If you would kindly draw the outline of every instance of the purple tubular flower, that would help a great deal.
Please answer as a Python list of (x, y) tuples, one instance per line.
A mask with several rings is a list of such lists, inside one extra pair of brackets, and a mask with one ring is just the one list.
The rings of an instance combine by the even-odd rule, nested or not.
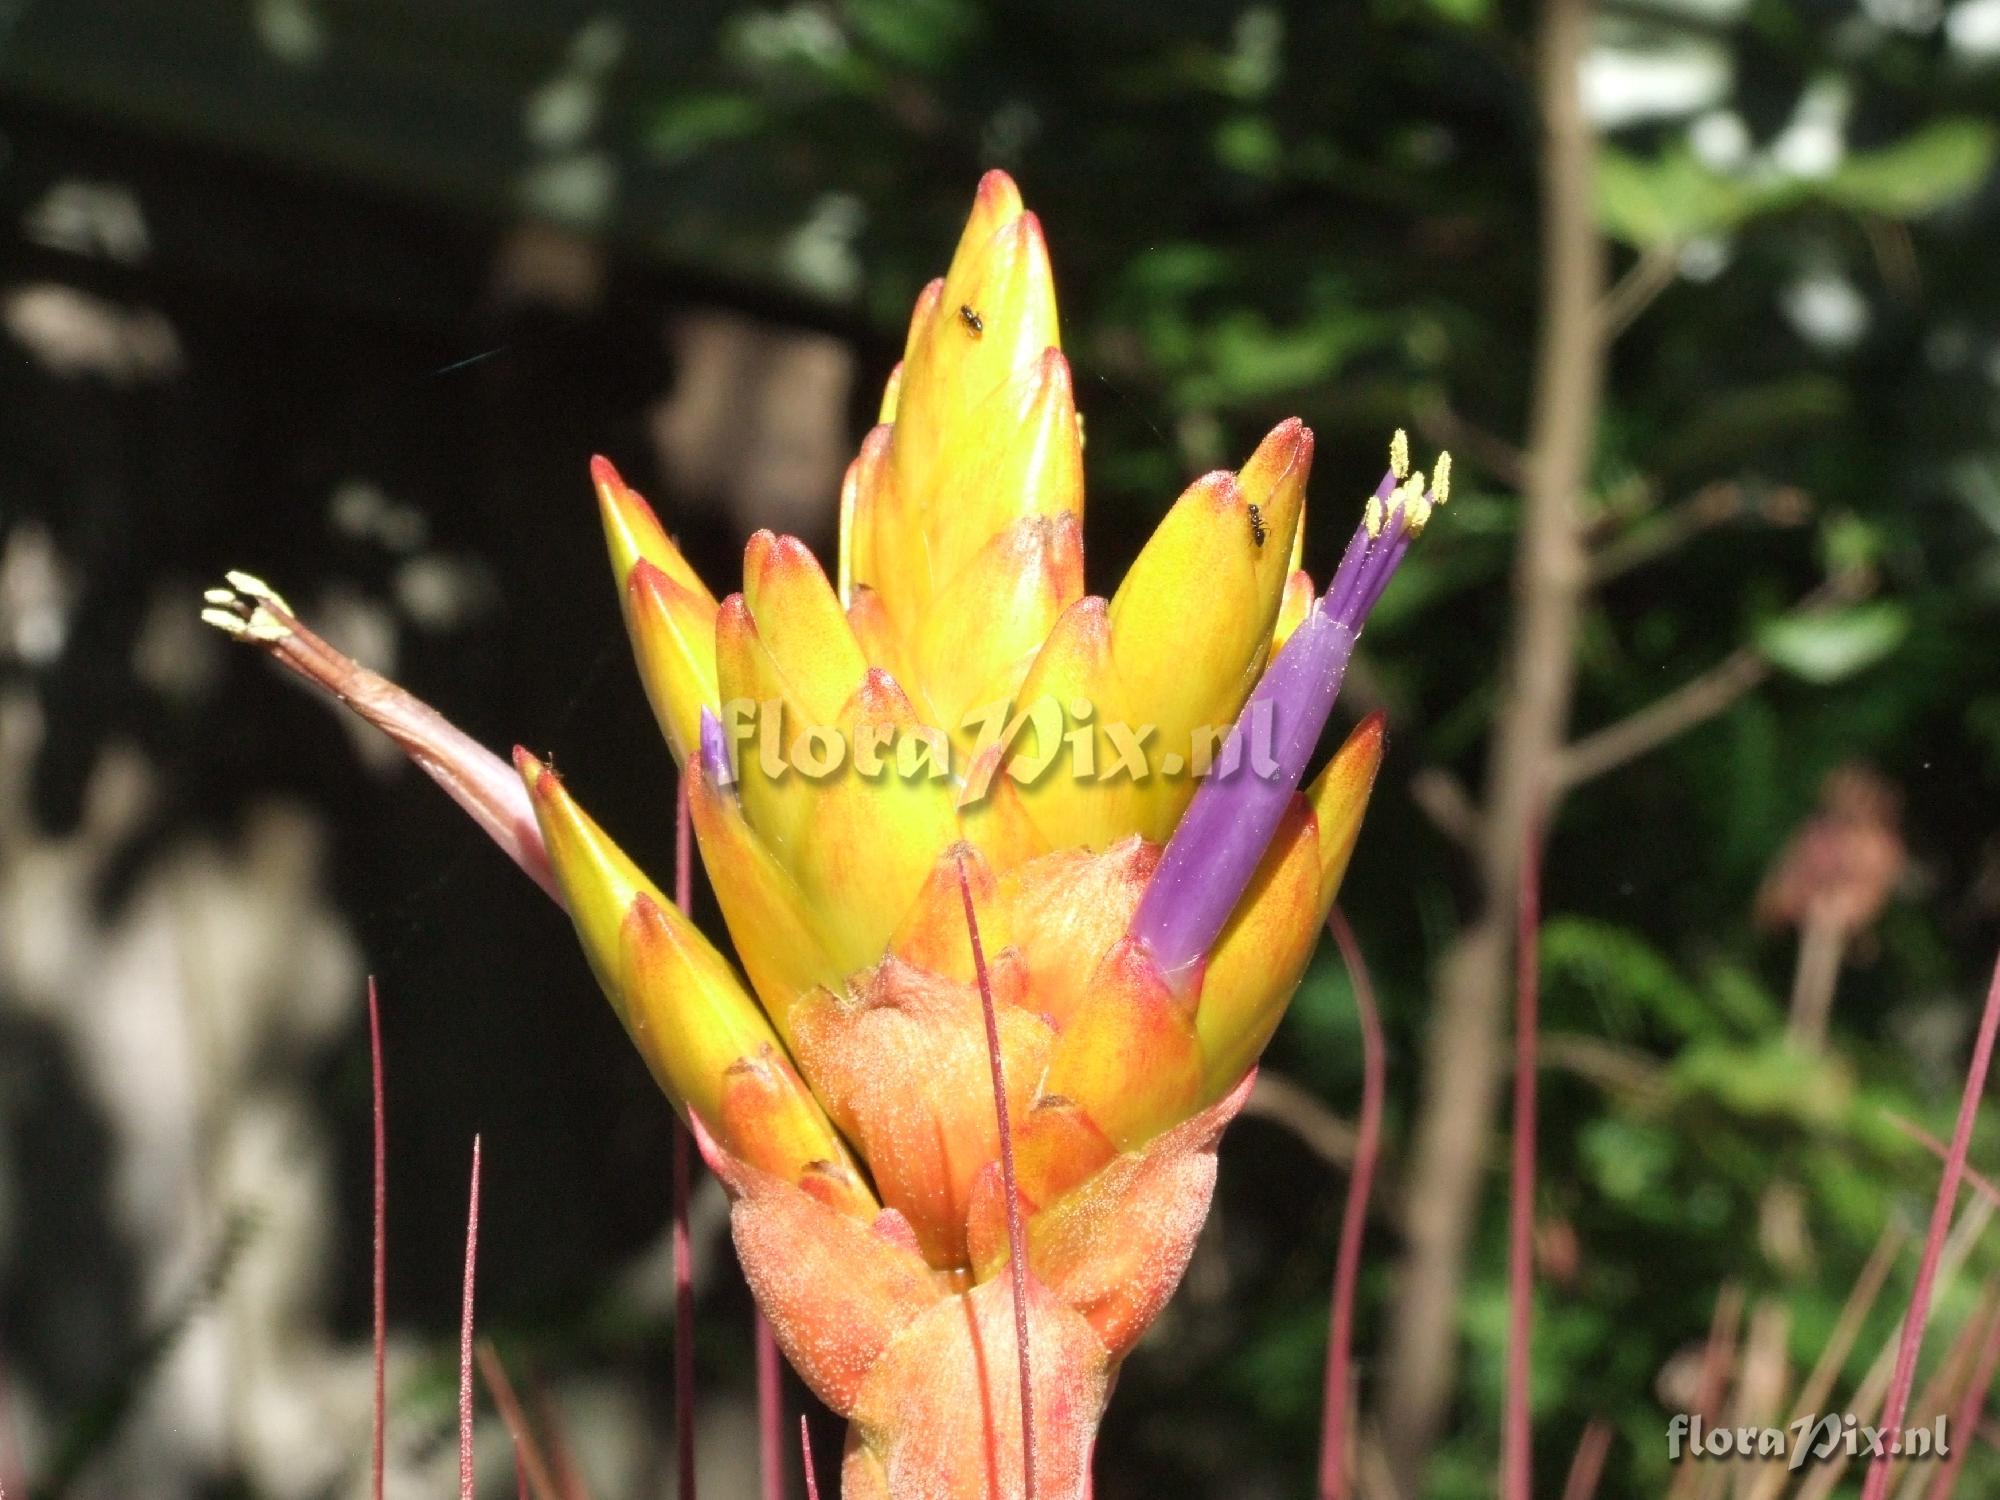
[(1130, 925), (1129, 933), (1145, 947), (1171, 987), (1183, 991), (1195, 977), (1250, 882), (1305, 771), (1333, 708), (1360, 631), (1432, 507), (1444, 498), (1445, 470), (1437, 494), (1422, 493), (1420, 476), (1405, 484), (1394, 471), (1384, 477), (1328, 588), (1264, 673), (1225, 740), (1218, 770), (1203, 781), (1166, 848)]
[(699, 761), (703, 778), (712, 786), (722, 790), (728, 790), (734, 783), (729, 744), (720, 722), (710, 710), (705, 707), (701, 709), (700, 726)]

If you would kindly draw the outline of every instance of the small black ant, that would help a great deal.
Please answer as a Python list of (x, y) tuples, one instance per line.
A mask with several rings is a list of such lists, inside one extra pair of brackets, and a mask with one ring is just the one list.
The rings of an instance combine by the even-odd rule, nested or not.
[(984, 319), (969, 305), (960, 305), (959, 317), (972, 336), (976, 338), (984, 334)]
[(1268, 534), (1259, 505), (1251, 502), (1248, 506), (1248, 515), (1254, 542), (1260, 548), (1265, 544)]

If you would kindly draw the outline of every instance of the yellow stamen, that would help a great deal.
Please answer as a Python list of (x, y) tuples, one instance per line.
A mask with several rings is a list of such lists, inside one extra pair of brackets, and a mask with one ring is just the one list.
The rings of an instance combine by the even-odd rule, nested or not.
[(1371, 496), (1367, 503), (1364, 514), (1364, 524), (1370, 538), (1379, 538), (1386, 523), (1387, 511), (1383, 501), (1379, 497)]
[(272, 604), (289, 614), (295, 613), (281, 596), (261, 579), (242, 571), (229, 571), (225, 576), (228, 583), (236, 590), (253, 600)]
[(1392, 437), (1389, 454), (1389, 465), (1391, 473), (1398, 481), (1405, 479), (1410, 473), (1410, 454), (1408, 437), (1405, 429), (1397, 428)]
[(1434, 504), (1440, 506), (1446, 504), (1449, 498), (1452, 460), (1448, 451), (1441, 451), (1436, 461), (1432, 482), (1432, 496)]
[(293, 634), (292, 629), (268, 605), (285, 615), (293, 613), (282, 597), (259, 579), (246, 573), (232, 572), (226, 575), (232, 588), (212, 588), (204, 591), (203, 598), (210, 607), (200, 611), (202, 620), (238, 640), (262, 643), (282, 642)]

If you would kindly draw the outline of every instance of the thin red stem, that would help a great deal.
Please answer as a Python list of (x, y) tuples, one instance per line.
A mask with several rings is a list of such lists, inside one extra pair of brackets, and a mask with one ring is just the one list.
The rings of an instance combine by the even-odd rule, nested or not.
[(800, 1435), (807, 1496), (807, 1500), (820, 1500), (810, 1441), (810, 1432), (807, 1417), (801, 1413), (800, 1422)]
[(477, 1361), (493, 1403), (509, 1433), (517, 1467), (527, 1488), (540, 1500), (558, 1500), (560, 1492), (554, 1480), (549, 1463), (543, 1455), (510, 1378), (491, 1341), (479, 1341), (476, 1351)]
[(1346, 1454), (1353, 1311), (1368, 1206), (1378, 1151), (1386, 1069), (1379, 1013), (1369, 973), (1345, 914), (1336, 906), (1330, 909), (1327, 922), (1350, 977), (1362, 1037), (1363, 1059), (1363, 1093), (1354, 1157), (1344, 1209), (1332, 1290), (1319, 1471), (1320, 1500), (1346, 1500), (1349, 1482)]
[(525, 1467), (523, 1467), (520, 1442), (517, 1438), (514, 1443), (515, 1466), (517, 1482), (517, 1500), (528, 1500), (529, 1493)]
[(587, 1500), (585, 1488), (568, 1443), (563, 1424), (551, 1402), (545, 1387), (538, 1382), (534, 1386), (534, 1404), (538, 1425), (544, 1435), (546, 1452), (554, 1474), (556, 1493), (560, 1500)]
[(786, 1446), (783, 1435), (784, 1413), (781, 1359), (773, 1331), (760, 1312), (755, 1315), (755, 1343), (759, 1428), (761, 1500), (786, 1500)]
[[(1892, 1432), (1902, 1428), (1933, 1293), (1936, 1271), (1954, 1211), (1974, 1125), (1991, 1064), (1996, 1034), (2000, 1027), (2000, 964), (1996, 964), (1964, 1085), (1957, 1120), (1940, 1181), (1927, 1236), (1902, 1330), (1892, 1379), (1883, 1408), (1881, 1426)], [(1877, 1453), (1867, 1473), (1861, 1500), (1883, 1500), (1892, 1474), (1889, 1454)]]
[(968, 931), (969, 944), (982, 1003), (998, 1131), (1003, 1190), (1005, 1194), (1016, 1329), (1021, 1408), (1024, 1471), (1023, 1488), (1024, 1500), (1033, 1500), (1036, 1494), (1034, 1421), (1029, 1343), (1027, 1265), (997, 1013), (962, 851), (956, 856), (955, 864)]
[(1601, 1418), (1594, 1418), (1586, 1426), (1579, 1440), (1563, 1492), (1563, 1500), (1593, 1500), (1601, 1481), (1614, 1431), (1608, 1422)]
[(474, 1500), (475, 1486), (473, 1442), (474, 1299), (477, 1246), (480, 1208), (481, 1138), (474, 1134), (461, 1309), (459, 1408), (459, 1455), (461, 1500)]
[(367, 993), (371, 1068), (373, 1136), (372, 1177), (372, 1328), (373, 1362), (371, 1473), (371, 1500), (383, 1500), (385, 1484), (386, 1394), (386, 1124), (383, 1059), (377, 985), (373, 976), (369, 977)]
[[(673, 1130), (671, 1177), (672, 1242), (675, 1290), (674, 1397), (679, 1500), (697, 1500), (694, 1389), (694, 1307), (689, 1203), (692, 1172), (692, 1141), (687, 1127), (676, 1118)], [(675, 901), (683, 916), (692, 913), (691, 815), (685, 778), (677, 791)]]
[[(1884, 1110), (1883, 1116), (1890, 1124), (1920, 1144), (1942, 1163), (1949, 1156), (1949, 1147), (1914, 1122), (1893, 1112)], [(1964, 1169), (1964, 1181), (1975, 1193), (2000, 1207), (2000, 1187), (1968, 1165)]]
[(1531, 1484), (1530, 1386), (1532, 1325), (1534, 1200), (1536, 1180), (1536, 1100), (1538, 1007), (1538, 951), (1541, 852), (1539, 831), (1531, 825), (1524, 849), (1520, 879), (1516, 955), (1515, 1075), (1514, 1079), (1509, 1246), (1509, 1318), (1502, 1483), (1503, 1500), (1529, 1500)]
[(1933, 1477), (1925, 1500), (1948, 1500), (1954, 1490), (1967, 1454), (1975, 1441), (1978, 1424), (2000, 1361), (2000, 1306), (1996, 1306), (1989, 1317), (1983, 1341), (1972, 1376), (1962, 1393), (1949, 1428), (1950, 1448)]

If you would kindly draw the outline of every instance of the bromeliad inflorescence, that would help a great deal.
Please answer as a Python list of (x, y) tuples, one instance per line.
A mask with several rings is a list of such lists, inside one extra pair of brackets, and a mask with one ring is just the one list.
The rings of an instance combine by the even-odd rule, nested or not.
[[(207, 618), (326, 686), (393, 734), (570, 913), (597, 979), (733, 1197), (733, 1233), (748, 1278), (792, 1365), (851, 1426), (842, 1493), (861, 1498), (1013, 1496), (1025, 1491), (1016, 1330), (1027, 1336), (1035, 1494), (1076, 1496), (1113, 1373), (1178, 1283), (1213, 1191), (1215, 1148), (1300, 977), (1352, 851), (1382, 749), (1380, 716), (1363, 721), (1310, 786), (1303, 781), (1363, 625), (1408, 546), (1449, 491), (1445, 456), (1427, 486), (1402, 437), (1324, 596), (1298, 566), (1312, 434), (1295, 419), (1275, 428), (1240, 471), (1202, 476), (1175, 503), (1110, 600), (1083, 593), (1081, 437), (1040, 226), (1004, 173), (986, 176), (949, 271), (920, 296), (901, 363), (842, 489), (837, 580), (799, 542), (760, 531), (748, 544), (742, 590), (718, 602), (608, 462), (592, 471), (630, 633), (651, 701), (683, 773), (695, 833), (747, 982), (582, 810), (551, 768), (517, 750), (518, 777), (423, 705), (328, 649), (272, 591), (244, 574), (211, 595)], [(1016, 1289), (1009, 1217), (1027, 1262)]]

